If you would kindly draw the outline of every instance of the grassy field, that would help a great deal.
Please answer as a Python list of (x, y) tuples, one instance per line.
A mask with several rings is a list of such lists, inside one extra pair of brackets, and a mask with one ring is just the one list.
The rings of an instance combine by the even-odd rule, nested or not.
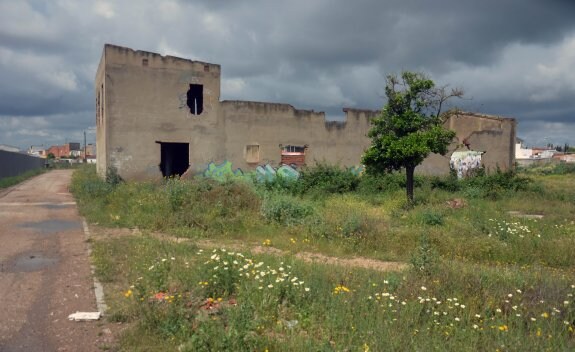
[[(83, 215), (105, 235), (95, 237), (93, 258), (109, 304), (108, 319), (129, 325), (120, 339), (121, 350), (238, 351), (381, 351), (389, 350), (518, 351), (566, 351), (575, 349), (575, 255), (575, 174), (572, 169), (529, 170), (518, 174), (499, 173), (463, 181), (450, 178), (417, 178), (416, 206), (407, 208), (401, 175), (362, 178), (326, 165), (304, 172), (297, 184), (283, 180), (264, 184), (232, 179), (221, 182), (205, 179), (134, 183), (106, 182), (97, 178), (92, 167), (76, 170), (72, 187)], [(410, 269), (396, 272), (384, 272), (343, 265), (310, 263), (296, 257), (299, 252), (316, 253), (342, 258), (353, 257), (410, 263)], [(250, 251), (254, 246), (282, 249), (275, 254)], [(159, 232), (186, 239), (179, 243), (154, 236)], [(139, 228), (137, 234), (119, 235), (115, 228)], [(516, 215), (542, 215), (529, 219)]]

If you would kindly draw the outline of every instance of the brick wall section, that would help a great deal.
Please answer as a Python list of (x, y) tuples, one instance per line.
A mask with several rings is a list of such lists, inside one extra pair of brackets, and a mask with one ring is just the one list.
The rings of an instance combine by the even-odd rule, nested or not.
[(305, 156), (306, 155), (303, 154), (299, 155), (282, 155), (281, 158), (281, 162), (282, 164), (291, 165), (295, 165), (298, 167), (305, 165)]

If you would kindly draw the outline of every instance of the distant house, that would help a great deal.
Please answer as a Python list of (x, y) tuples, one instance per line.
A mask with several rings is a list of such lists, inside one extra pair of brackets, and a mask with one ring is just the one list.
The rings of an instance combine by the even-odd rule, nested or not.
[(91, 157), (91, 156), (95, 157), (97, 155), (96, 150), (96, 145), (94, 144), (87, 144), (86, 147), (86, 157)]
[(63, 145), (52, 146), (45, 151), (46, 155), (53, 154), (56, 159), (67, 158), (71, 156), (74, 157), (80, 157), (82, 153), (80, 146), (80, 143), (67, 143)]
[(523, 140), (516, 138), (516, 142), (515, 153), (516, 163), (521, 166), (526, 166), (538, 164), (543, 164), (550, 163), (556, 161), (555, 154), (558, 153), (555, 149), (547, 147), (540, 147), (526, 148), (523, 143)]
[(533, 147), (533, 158), (537, 158), (541, 159), (552, 158), (555, 153), (557, 153), (558, 152), (554, 149), (549, 147)]
[(517, 159), (527, 159), (531, 158), (533, 154), (533, 150), (530, 148), (526, 148), (523, 143), (523, 140), (519, 138), (516, 138), (515, 157)]
[(30, 146), (30, 147), (27, 152), (30, 155), (39, 157), (46, 158), (46, 152), (43, 146)]

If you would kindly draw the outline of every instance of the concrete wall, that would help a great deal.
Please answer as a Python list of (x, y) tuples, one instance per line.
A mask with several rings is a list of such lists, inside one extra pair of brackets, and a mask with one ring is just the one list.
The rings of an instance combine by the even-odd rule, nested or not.
[[(191, 164), (203, 162), (213, 156), (223, 156), (223, 127), (219, 117), (220, 75), (220, 66), (216, 65), (109, 45), (106, 45), (100, 67), (104, 67), (103, 72), (98, 72), (99, 79), (104, 81), (103, 122), (98, 127), (97, 149), (98, 170), (101, 175), (108, 167), (113, 166), (119, 170), (122, 177), (140, 179), (154, 177), (161, 177), (160, 166), (160, 146), (157, 142), (167, 142), (190, 143)], [(186, 104), (186, 95), (190, 84), (202, 84), (204, 88), (203, 113), (194, 116)]]
[[(281, 166), (281, 146), (306, 146), (305, 163), (310, 166), (322, 162), (344, 166), (359, 166), (363, 152), (371, 143), (367, 136), (371, 119), (378, 115), (380, 111), (345, 109), (346, 119), (340, 122), (326, 121), (324, 113), (311, 110), (297, 110), (292, 105), (243, 101), (220, 101), (220, 66), (106, 44), (96, 76), (97, 159), (98, 171), (102, 176), (110, 166), (116, 167), (123, 178), (130, 179), (158, 178), (162, 176), (159, 166), (161, 159), (161, 145), (156, 142), (189, 143), (189, 163), (191, 172), (202, 172), (212, 162), (218, 164), (226, 162), (244, 171), (254, 170), (258, 165), (269, 164), (275, 167)], [(486, 152), (483, 156), (484, 165), (489, 169), (497, 168), (507, 169), (513, 166), (515, 134), (515, 120), (465, 113), (461, 113), (446, 121), (446, 127), (456, 130), (457, 136), (450, 148), (450, 152), (467, 148)], [(445, 174), (449, 172), (449, 156), (431, 155), (416, 171), (428, 174)], [(185, 101), (191, 83), (203, 85), (204, 109), (201, 114), (193, 114)], [(252, 152), (257, 145), (258, 155), (256, 159), (247, 159), (248, 145)]]
[[(313, 165), (317, 162), (324, 162), (346, 166), (359, 166), (362, 153), (370, 145), (367, 135), (370, 125), (370, 118), (376, 116), (377, 112), (372, 111), (345, 109), (346, 119), (340, 122), (326, 121), (324, 113), (305, 110), (297, 110), (292, 105), (239, 101), (225, 101), (221, 103), (223, 116), (225, 123), (225, 159), (242, 170), (255, 168), (258, 164), (269, 164), (280, 167), (281, 151), (280, 145), (307, 146), (305, 158), (307, 165)], [(245, 154), (247, 145), (259, 145), (260, 157), (258, 163), (247, 163)]]
[(46, 160), (42, 158), (30, 156), (25, 154), (18, 153), (0, 150), (0, 178), (16, 176), (31, 170), (42, 168), (44, 167)]
[(516, 136), (514, 119), (508, 118), (464, 112), (460, 112), (453, 115), (445, 122), (444, 126), (456, 132), (456, 136), (452, 144), (450, 145), (448, 153), (444, 156), (433, 154), (428, 157), (421, 165), (416, 168), (416, 172), (431, 175), (443, 175), (449, 173), (449, 167), (450, 155), (455, 151), (471, 150), (485, 152), (482, 156), (482, 163), (488, 172), (496, 170), (498, 168), (502, 170), (508, 170), (514, 167), (515, 153), (515, 140)]

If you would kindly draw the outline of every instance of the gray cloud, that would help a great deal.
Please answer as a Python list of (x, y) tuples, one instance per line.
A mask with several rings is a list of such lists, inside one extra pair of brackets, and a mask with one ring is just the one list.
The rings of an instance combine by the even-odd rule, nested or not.
[(93, 79), (104, 42), (222, 64), (222, 98), (285, 102), (297, 107), (325, 111), (332, 118), (340, 118), (343, 105), (376, 109), (383, 105), (382, 92), (385, 75), (403, 70), (424, 70), (439, 83), (464, 87), (470, 100), (460, 102), (464, 108), (475, 111), (516, 117), (519, 123), (519, 135), (535, 144), (543, 132), (556, 143), (568, 142), (575, 145), (574, 99), (575, 81), (572, 65), (575, 60), (575, 3), (571, 1), (491, 0), (399, 1), (359, 1), (297, 0), (287, 2), (255, 1), (186, 1), (162, 0), (153, 2), (100, 0), (87, 1), (0, 0), (0, 143), (27, 146), (45, 134), (49, 140), (80, 137), (82, 130), (93, 125)]

